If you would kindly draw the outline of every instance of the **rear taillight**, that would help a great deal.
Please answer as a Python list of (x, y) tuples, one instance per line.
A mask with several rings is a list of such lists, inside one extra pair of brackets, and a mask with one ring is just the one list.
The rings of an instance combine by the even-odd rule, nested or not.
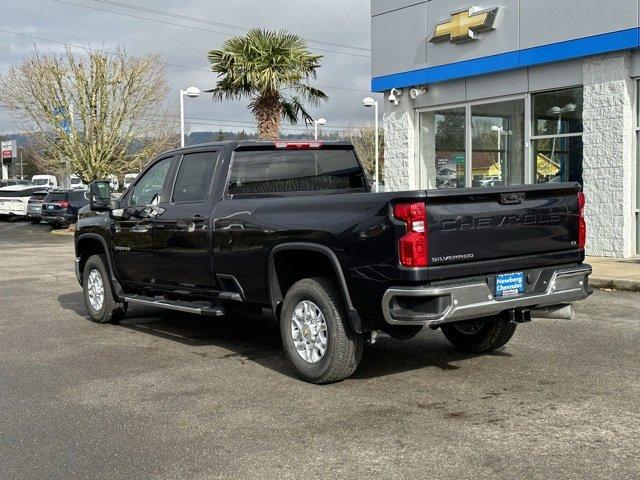
[(396, 204), (393, 208), (393, 213), (395, 218), (404, 222), (408, 232), (399, 239), (399, 257), (401, 265), (407, 267), (426, 267), (428, 263), (427, 228), (427, 221), (425, 204), (422, 202), (416, 202), (412, 203), (404, 203)]
[(61, 200), (56, 202), (56, 204), (62, 208), (66, 209), (67, 208), (69, 207), (70, 203), (69, 201), (65, 200)]
[(578, 245), (580, 249), (584, 249), (586, 245), (586, 237), (587, 233), (586, 222), (584, 214), (585, 202), (585, 196), (583, 192), (579, 192), (578, 195), (579, 224)]

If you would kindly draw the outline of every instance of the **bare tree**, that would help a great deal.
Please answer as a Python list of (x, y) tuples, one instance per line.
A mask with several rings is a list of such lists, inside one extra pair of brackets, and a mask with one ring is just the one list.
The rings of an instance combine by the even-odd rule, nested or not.
[[(354, 146), (359, 159), (372, 177), (375, 176), (375, 126), (363, 125), (349, 130), (349, 139)], [(381, 127), (379, 130), (379, 170), (381, 177), (383, 181), (384, 149), (384, 132)]]
[(178, 140), (175, 116), (165, 102), (169, 87), (163, 65), (155, 54), (139, 58), (129, 56), (123, 48), (114, 52), (87, 49), (78, 55), (69, 49), (63, 54), (51, 53), (43, 54), (36, 50), (20, 64), (12, 67), (0, 78), (0, 101), (33, 139), (36, 165), (49, 170), (66, 170), (79, 176), (84, 183), (113, 174), (118, 175), (126, 171), (136, 171), (162, 150), (175, 146)]

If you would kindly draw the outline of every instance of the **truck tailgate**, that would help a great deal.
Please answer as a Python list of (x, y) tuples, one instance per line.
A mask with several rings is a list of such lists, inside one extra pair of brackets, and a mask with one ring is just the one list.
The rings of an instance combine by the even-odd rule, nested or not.
[(428, 237), (429, 264), (433, 266), (530, 255), (578, 249), (579, 233), (579, 216), (578, 193), (581, 189), (578, 183), (551, 183), (553, 184), (500, 187), (485, 189), (478, 188), (455, 191), (427, 191)]

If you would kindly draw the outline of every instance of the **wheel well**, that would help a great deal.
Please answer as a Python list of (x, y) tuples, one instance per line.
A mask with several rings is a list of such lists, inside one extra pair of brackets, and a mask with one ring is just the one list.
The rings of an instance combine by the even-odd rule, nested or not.
[(76, 251), (77, 256), (80, 257), (79, 266), (80, 273), (82, 273), (87, 260), (92, 256), (96, 254), (106, 254), (103, 244), (99, 240), (92, 238), (86, 239), (81, 239), (78, 243)]
[[(337, 281), (338, 277), (331, 260), (325, 255), (319, 252), (306, 250), (284, 250), (274, 254), (273, 261), (276, 285), (272, 286), (279, 289), (280, 298), (276, 300), (282, 300), (291, 286), (301, 279), (313, 277), (330, 277)], [(343, 289), (338, 282), (338, 288)]]

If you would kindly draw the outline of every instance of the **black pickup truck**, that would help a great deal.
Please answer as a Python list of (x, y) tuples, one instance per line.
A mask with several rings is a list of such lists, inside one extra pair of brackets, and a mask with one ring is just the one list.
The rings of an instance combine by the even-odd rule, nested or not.
[(517, 324), (538, 317), (570, 318), (573, 314), (571, 302), (586, 298), (591, 292), (587, 281), (592, 269), (583, 263), (585, 242), (584, 197), (578, 184), (569, 183), (450, 190), (373, 193), (352, 145), (346, 142), (267, 142), (247, 141), (213, 143), (171, 151), (154, 159), (117, 201), (111, 199), (108, 180), (91, 184), (90, 205), (80, 211), (75, 238), (77, 277), (83, 288), (86, 307), (94, 322), (113, 322), (125, 314), (128, 304), (140, 304), (216, 317), (241, 304), (255, 309), (270, 308), (279, 323), (284, 349), (296, 372), (305, 380), (319, 384), (342, 380), (356, 371), (365, 341), (374, 341), (381, 332), (402, 340), (414, 336), (425, 326), (440, 330), (456, 347), (478, 353), (499, 349), (512, 337)]

